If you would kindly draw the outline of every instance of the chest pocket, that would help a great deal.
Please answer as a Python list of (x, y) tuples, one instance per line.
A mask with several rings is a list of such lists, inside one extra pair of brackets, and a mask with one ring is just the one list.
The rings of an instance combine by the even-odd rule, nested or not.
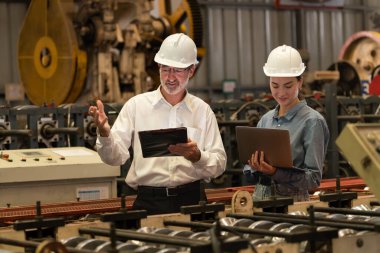
[(201, 135), (201, 130), (197, 128), (187, 127), (187, 132), (188, 138), (195, 142), (200, 143)]

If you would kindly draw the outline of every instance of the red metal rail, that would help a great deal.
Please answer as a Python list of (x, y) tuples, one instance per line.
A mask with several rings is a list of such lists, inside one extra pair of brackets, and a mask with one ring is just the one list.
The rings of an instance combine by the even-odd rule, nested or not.
[[(120, 198), (115, 198), (111, 199), (86, 201), (71, 202), (52, 204), (41, 204), (41, 215), (44, 217), (76, 217), (88, 214), (95, 214), (118, 211), (121, 207), (121, 202)], [(17, 220), (33, 219), (36, 215), (36, 206), (19, 206), (21, 207), (0, 208), (0, 223), (9, 224)], [(232, 197), (235, 192), (239, 190), (245, 190), (243, 191), (253, 192), (255, 186), (244, 186), (240, 187), (235, 187), (219, 189), (207, 189), (206, 192), (209, 203), (220, 202), (230, 203)], [(347, 191), (348, 190), (353, 190), (355, 191), (363, 189), (366, 185), (362, 179), (358, 178), (341, 178), (341, 190)], [(336, 179), (326, 179), (322, 181), (318, 190), (323, 191), (331, 191), (335, 190), (336, 184)], [(127, 196), (126, 201), (126, 207), (130, 209), (136, 196)]]

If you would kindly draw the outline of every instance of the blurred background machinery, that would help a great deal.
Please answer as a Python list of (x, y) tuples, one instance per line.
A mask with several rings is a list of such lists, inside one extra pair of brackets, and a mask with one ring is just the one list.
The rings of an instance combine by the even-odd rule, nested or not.
[(87, 102), (92, 99), (101, 98), (106, 102), (120, 102), (125, 101), (131, 96), (154, 89), (159, 85), (158, 70), (153, 58), (164, 38), (175, 32), (184, 32), (193, 38), (199, 50), (199, 58), (203, 55), (202, 41), (203, 29), (199, 6), (196, 0), (184, 0), (176, 8), (172, 7), (171, 1), (160, 0), (158, 4), (159, 18), (153, 17), (151, 13), (154, 7), (154, 0), (136, 0), (131, 1), (123, 0), (103, 0), (63, 1), (31, 0), (20, 34), (18, 46), (18, 63), (21, 79), (28, 97), (34, 105), (52, 104), (60, 105), (64, 103)]

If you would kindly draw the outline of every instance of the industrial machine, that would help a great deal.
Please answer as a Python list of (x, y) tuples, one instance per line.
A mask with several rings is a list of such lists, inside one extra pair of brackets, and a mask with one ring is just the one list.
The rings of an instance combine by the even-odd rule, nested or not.
[(347, 124), (336, 141), (336, 143), (342, 153), (360, 176), (366, 181), (368, 185), (373, 191), (378, 199), (380, 199), (380, 190), (378, 184), (380, 172), (380, 161), (379, 157), (380, 151), (380, 123), (362, 124), (358, 124)]
[(119, 167), (106, 165), (100, 159), (98, 155), (95, 151), (81, 147), (75, 147), (71, 148), (61, 148), (12, 150), (2, 151), (0, 155), (0, 207), (6, 207), (35, 204), (38, 200), (47, 203), (53, 203), (67, 201), (75, 201), (99, 199), (104, 199), (116, 197), (116, 178), (120, 173)]
[(380, 63), (380, 33), (376, 31), (361, 31), (350, 36), (345, 42), (340, 51), (339, 58), (342, 61), (347, 61), (351, 63), (357, 70), (358, 75), (360, 79), (360, 85), (362, 94), (367, 95), (380, 95), (379, 90), (380, 83), (377, 77)]
[(80, 1), (44, 0), (31, 0), (20, 34), (18, 49), (18, 60), (21, 79), (28, 97), (31, 102), (36, 105), (51, 104), (60, 105), (64, 103), (84, 102), (101, 97), (104, 102), (120, 102), (125, 101), (132, 96), (152, 89), (158, 86), (159, 82), (157, 66), (152, 60), (164, 38), (175, 32), (184, 32), (194, 39), (198, 49), (200, 59), (204, 54), (202, 46), (202, 21), (199, 7), (196, 0), (185, 0), (176, 5), (167, 0), (158, 1), (158, 17), (153, 17), (154, 1), (150, 0), (84, 0)]
[[(290, 205), (287, 213), (266, 211), (269, 207), (261, 208), (250, 200), (251, 193), (241, 194), (245, 191), (237, 190), (232, 197), (232, 205), (224, 204), (222, 195), (231, 194), (231, 188), (230, 191), (218, 191), (208, 192), (209, 202), (181, 208), (181, 213), (161, 215), (146, 216), (143, 210), (128, 210), (131, 204), (131, 197), (127, 203), (123, 199), (114, 199), (73, 203), (38, 206), (32, 213), (29, 208), (0, 208), (0, 221), (13, 225), (14, 230), (8, 227), (0, 228), (0, 248), (12, 252), (20, 252), (20, 247), (37, 252), (53, 251), (66, 252), (101, 252), (106, 250), (136, 252), (213, 252), (290, 252), (342, 252), (348, 250), (352, 252), (378, 252), (378, 241), (380, 235), (378, 231), (379, 207), (371, 204), (374, 199), (372, 195), (364, 196), (353, 201), (351, 207), (347, 208), (328, 207), (328, 203), (314, 200), (307, 202), (300, 202)], [(67, 217), (73, 217), (87, 209), (88, 213), (99, 214), (90, 220), (82, 219), (64, 225), (61, 221)], [(40, 232), (40, 237), (31, 237), (30, 232), (33, 224), (35, 230)], [(136, 227), (129, 226), (134, 219)], [(46, 231), (50, 231), (48, 238)]]

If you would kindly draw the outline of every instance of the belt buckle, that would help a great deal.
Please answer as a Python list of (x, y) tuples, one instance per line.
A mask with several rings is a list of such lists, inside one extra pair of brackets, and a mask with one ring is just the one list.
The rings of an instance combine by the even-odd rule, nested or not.
[[(166, 188), (166, 193), (167, 197), (177, 196), (178, 195), (176, 190), (176, 188)], [(174, 190), (174, 192), (170, 192), (170, 190)]]

